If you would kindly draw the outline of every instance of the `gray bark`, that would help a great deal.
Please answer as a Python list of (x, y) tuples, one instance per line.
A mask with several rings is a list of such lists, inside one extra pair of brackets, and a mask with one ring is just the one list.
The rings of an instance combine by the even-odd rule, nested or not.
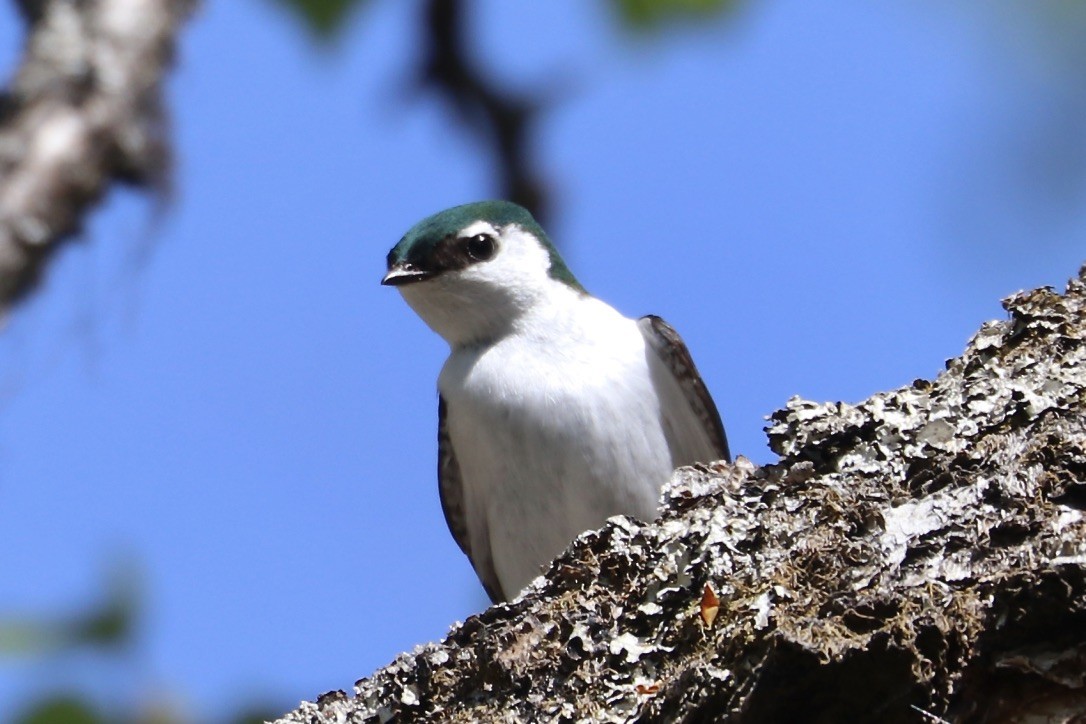
[(496, 606), (453, 627), (446, 640), (418, 647), (357, 684), (354, 696), (334, 691), (286, 715), (280, 722), (409, 721), (737, 721), (908, 722), (1081, 721), (1086, 708), (1086, 443), (1086, 267), (1062, 295), (1045, 288), (1006, 299), (1009, 320), (985, 324), (939, 377), (875, 396), (857, 405), (791, 400), (766, 429), (780, 462), (760, 468), (745, 460), (679, 470), (666, 491), (663, 516), (651, 525), (618, 518), (578, 539), (520, 599)]
[(0, 312), (35, 286), (49, 254), (79, 229), (84, 217), (113, 183), (121, 182), (161, 189), (167, 176), (169, 156), (162, 88), (164, 74), (172, 59), (176, 35), (195, 0), (19, 0), (19, 5), (29, 25), (22, 61), (0, 104)]

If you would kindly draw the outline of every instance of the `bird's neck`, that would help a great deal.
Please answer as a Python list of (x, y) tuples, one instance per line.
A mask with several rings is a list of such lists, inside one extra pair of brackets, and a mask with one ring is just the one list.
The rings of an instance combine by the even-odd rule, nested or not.
[(549, 280), (544, 285), (509, 288), (474, 288), (469, 296), (449, 287), (436, 286), (416, 295), (410, 287), (403, 289), (405, 299), (422, 319), (454, 349), (485, 346), (510, 335), (545, 337), (552, 333), (558, 335), (577, 315), (577, 309), (589, 296), (557, 280)]

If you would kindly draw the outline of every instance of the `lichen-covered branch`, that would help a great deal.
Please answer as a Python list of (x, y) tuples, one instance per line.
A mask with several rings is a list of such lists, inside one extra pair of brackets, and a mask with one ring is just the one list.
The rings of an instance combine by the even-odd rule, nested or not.
[(287, 715), (281, 722), (404, 721), (736, 721), (913, 722), (1068, 721), (1086, 708), (1086, 269), (1062, 295), (1047, 288), (1017, 295), (1004, 302), (1010, 319), (986, 324), (938, 378), (875, 396), (857, 405), (794, 401), (772, 416), (768, 434), (780, 463), (760, 468), (746, 461), (679, 470), (666, 491), (663, 517), (651, 525), (615, 518), (601, 530), (585, 534), (521, 597), (457, 624), (443, 642), (419, 647), (356, 685), (355, 696), (333, 691)]
[(49, 255), (78, 229), (86, 215), (113, 183), (120, 182), (161, 189), (167, 176), (169, 155), (162, 87), (164, 74), (171, 62), (177, 33), (195, 0), (18, 0), (28, 26), (23, 58), (14, 78), (0, 101), (0, 310), (4, 310), (34, 286)]

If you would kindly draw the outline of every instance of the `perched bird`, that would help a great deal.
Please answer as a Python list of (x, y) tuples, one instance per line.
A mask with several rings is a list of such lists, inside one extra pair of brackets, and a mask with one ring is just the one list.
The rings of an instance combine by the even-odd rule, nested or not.
[(600, 527), (609, 517), (623, 513), (647, 521), (656, 517), (660, 490), (677, 466), (730, 458), (719, 414), (680, 336), (658, 316), (630, 319), (591, 295), (577, 282), (542, 229), (526, 209), (507, 201), (484, 201), (450, 208), (418, 222), (390, 251), (382, 284), (396, 286), (408, 304), (452, 348), (438, 378), (438, 480), (442, 507), (452, 535), (471, 562), (490, 598), (495, 602), (513, 597), (581, 532)]

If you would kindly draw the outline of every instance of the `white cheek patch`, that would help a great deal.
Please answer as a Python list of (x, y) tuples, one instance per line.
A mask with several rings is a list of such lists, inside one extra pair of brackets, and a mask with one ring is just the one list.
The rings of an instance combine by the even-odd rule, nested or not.
[(498, 251), (494, 258), (486, 262), (471, 265), (462, 271), (464, 277), (508, 287), (534, 288), (549, 282), (548, 272), (550, 265), (550, 257), (548, 253), (534, 236), (513, 224), (503, 227), (500, 234), (487, 222), (476, 222), (464, 230), (462, 234), (471, 233), (494, 233), (498, 240)]

